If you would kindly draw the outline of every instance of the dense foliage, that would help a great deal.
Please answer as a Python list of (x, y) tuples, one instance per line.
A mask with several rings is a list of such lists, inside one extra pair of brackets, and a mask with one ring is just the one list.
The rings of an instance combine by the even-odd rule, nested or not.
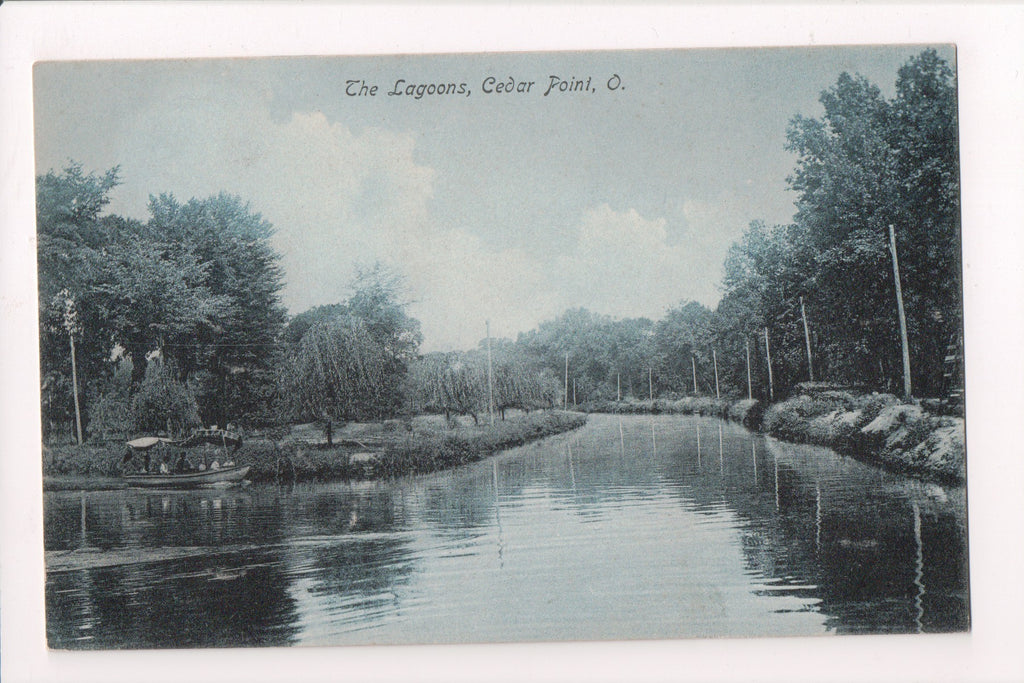
[(317, 307), (292, 318), (284, 332), (285, 355), (279, 368), (278, 393), (279, 414), (286, 419), (362, 419), (387, 417), (401, 411), (403, 403), (403, 382), (409, 366), (416, 359), (422, 338), (418, 321), (407, 314), (403, 299), (401, 278), (377, 263), (373, 268), (359, 270), (352, 284), (352, 296), (344, 303)]
[[(37, 210), (41, 362), (44, 432), (65, 432), (74, 418), (70, 342), (74, 338), (82, 416), (88, 430), (98, 435), (149, 429), (157, 423), (146, 410), (131, 410), (129, 424), (111, 424), (133, 399), (124, 395), (146, 390), (149, 364), (143, 358), (157, 358), (166, 381), (185, 387), (199, 412), (180, 425), (194, 421), (223, 424), (230, 420), (257, 420), (265, 418), (266, 398), (272, 394), (278, 338), (286, 316), (277, 296), (282, 285), (277, 255), (270, 246), (271, 226), (236, 197), (222, 195), (181, 204), (167, 194), (150, 200), (150, 219), (146, 223), (100, 214), (118, 180), (117, 168), (102, 175), (86, 174), (78, 164), (71, 164), (60, 173), (50, 172), (37, 178)], [(68, 321), (68, 310), (74, 313), (73, 325)], [(123, 374), (129, 366), (130, 382)]]
[(469, 415), (478, 423), (480, 415), (491, 413), (504, 421), (506, 410), (513, 408), (529, 412), (533, 409), (553, 407), (561, 393), (556, 377), (536, 362), (528, 359), (508, 340), (496, 340), (491, 351), (490, 378), (486, 350), (427, 354), (413, 365), (406, 388), (410, 409), (417, 411), (444, 413), (449, 420), (455, 415)]
[(864, 79), (843, 74), (821, 97), (825, 112), (821, 119), (794, 118), (790, 127), (788, 148), (799, 156), (790, 183), (799, 196), (795, 223), (786, 232), (792, 256), (774, 267), (768, 281), (770, 287), (790, 286), (788, 300), (771, 307), (769, 313), (782, 316), (793, 295), (804, 294), (815, 319), (817, 352), (826, 376), (846, 382), (865, 382), (874, 386), (898, 384), (902, 371), (887, 227), (895, 230), (907, 314), (914, 385), (918, 394), (929, 395), (943, 391), (943, 359), (946, 347), (962, 330), (956, 86), (951, 69), (930, 49), (909, 60), (898, 72), (895, 98), (886, 101), (877, 87)]

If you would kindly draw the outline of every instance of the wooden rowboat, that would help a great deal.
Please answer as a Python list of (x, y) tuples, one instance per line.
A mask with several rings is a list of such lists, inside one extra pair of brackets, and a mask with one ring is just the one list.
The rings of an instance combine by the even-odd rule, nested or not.
[(240, 465), (178, 474), (125, 474), (123, 478), (131, 486), (150, 488), (192, 488), (204, 486), (221, 486), (242, 482), (251, 469), (250, 465)]

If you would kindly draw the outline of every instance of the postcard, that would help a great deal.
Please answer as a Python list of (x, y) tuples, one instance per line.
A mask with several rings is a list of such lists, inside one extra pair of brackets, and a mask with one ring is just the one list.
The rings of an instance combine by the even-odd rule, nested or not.
[(592, 647), (789, 647), (824, 653), (853, 636), (901, 636), (909, 652), (944, 638), (965, 647), (977, 625), (974, 515), (968, 526), (975, 414), (967, 410), (972, 331), (966, 294), (972, 253), (965, 217), (964, 56), (956, 40), (861, 40), (822, 45), (561, 45), (508, 49), (354, 49), (320, 53), (164, 54), (36, 59), (31, 67), (34, 288), (33, 414), (38, 416), (40, 626), (49, 658), (89, 651), (153, 658), (229, 648), (231, 657), (273, 652), (284, 662), (385, 656), (399, 646)]

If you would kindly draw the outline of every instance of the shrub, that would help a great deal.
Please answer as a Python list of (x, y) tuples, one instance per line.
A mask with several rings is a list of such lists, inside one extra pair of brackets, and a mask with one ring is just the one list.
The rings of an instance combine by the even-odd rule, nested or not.
[(172, 365), (156, 358), (148, 362), (143, 380), (138, 392), (132, 400), (131, 413), (134, 431), (161, 431), (166, 429), (170, 434), (183, 434), (191, 427), (201, 425), (195, 397), (181, 382), (177, 381)]

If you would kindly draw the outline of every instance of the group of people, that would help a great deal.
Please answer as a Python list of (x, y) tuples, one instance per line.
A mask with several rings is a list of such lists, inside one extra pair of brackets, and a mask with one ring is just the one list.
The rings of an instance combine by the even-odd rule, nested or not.
[(213, 461), (208, 465), (205, 451), (203, 455), (203, 461), (195, 465), (190, 461), (183, 450), (179, 452), (177, 459), (172, 463), (172, 453), (164, 453), (163, 457), (159, 460), (152, 458), (148, 450), (143, 452), (141, 465), (135, 462), (135, 451), (129, 446), (122, 461), (122, 466), (127, 466), (131, 463), (135, 465), (138, 474), (185, 474), (234, 466), (234, 462), (229, 460), (222, 464), (219, 460), (220, 449), (216, 449)]

